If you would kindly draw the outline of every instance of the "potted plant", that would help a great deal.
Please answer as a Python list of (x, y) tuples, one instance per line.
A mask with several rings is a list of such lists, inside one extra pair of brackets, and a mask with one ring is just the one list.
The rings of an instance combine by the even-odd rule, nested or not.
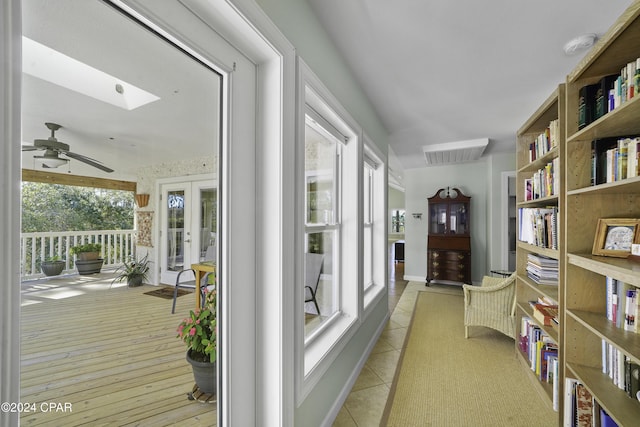
[(53, 276), (60, 275), (64, 269), (66, 262), (56, 255), (57, 256), (48, 257), (43, 261), (41, 262), (40, 267), (42, 272), (47, 276)]
[(190, 311), (190, 315), (181, 322), (177, 328), (178, 336), (187, 346), (187, 361), (191, 364), (196, 384), (203, 393), (216, 394), (216, 381), (217, 375), (216, 371), (217, 325), (216, 311), (217, 303), (217, 294), (215, 290), (209, 291), (204, 287), (203, 308)]
[(75, 264), (80, 275), (99, 273), (101, 269), (104, 260), (100, 256), (102, 245), (99, 243), (85, 243), (87, 244), (77, 245), (70, 248), (70, 253), (76, 256)]
[(119, 274), (112, 280), (120, 282), (126, 279), (129, 287), (134, 287), (141, 286), (148, 277), (149, 265), (151, 261), (148, 258), (148, 254), (139, 260), (133, 258), (129, 261), (125, 261), (116, 271)]

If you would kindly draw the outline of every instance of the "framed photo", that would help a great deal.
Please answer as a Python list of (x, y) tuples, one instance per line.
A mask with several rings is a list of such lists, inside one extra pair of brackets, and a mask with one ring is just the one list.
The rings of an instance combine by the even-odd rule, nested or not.
[(604, 256), (625, 258), (631, 254), (631, 247), (633, 243), (637, 242), (639, 220), (628, 218), (600, 218), (598, 222), (592, 253), (592, 254)]

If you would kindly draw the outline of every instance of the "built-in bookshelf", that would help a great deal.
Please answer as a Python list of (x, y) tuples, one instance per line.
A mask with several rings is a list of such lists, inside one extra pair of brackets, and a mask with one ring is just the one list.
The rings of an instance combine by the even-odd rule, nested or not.
[[(564, 269), (563, 230), (564, 206), (563, 195), (565, 191), (563, 178), (565, 137), (565, 86), (561, 83), (557, 88), (517, 132), (517, 174), (516, 179), (517, 191), (518, 239), (516, 247), (516, 352), (523, 366), (557, 413), (562, 406), (563, 363), (562, 336), (562, 288)], [(556, 314), (550, 319), (540, 310), (546, 306)]]
[[(619, 102), (614, 99), (614, 108), (603, 111), (593, 90), (601, 87), (601, 95), (609, 89), (614, 76), (628, 76), (632, 67), (640, 56), (640, 2), (635, 1), (567, 77), (566, 86), (566, 188), (560, 198), (563, 202), (566, 233), (562, 246), (565, 251), (564, 286), (561, 285), (560, 315), (562, 324), (560, 336), (562, 353), (561, 368), (568, 383), (574, 380), (586, 389), (594, 405), (605, 412), (619, 426), (637, 426), (640, 419), (640, 401), (623, 390), (607, 371), (607, 353), (619, 360), (640, 365), (640, 334), (635, 330), (626, 330), (608, 318), (607, 283), (612, 280), (622, 282), (632, 290), (640, 287), (640, 263), (628, 259), (592, 255), (598, 222), (602, 218), (640, 218), (640, 180), (636, 172), (615, 174), (610, 162), (608, 169), (609, 179), (601, 177), (606, 160), (601, 157), (608, 149), (623, 149), (617, 141), (630, 140), (640, 135), (640, 95), (634, 90)], [(597, 149), (603, 140), (614, 141), (605, 149)], [(571, 402), (566, 398), (565, 412), (569, 415)], [(627, 79), (623, 84), (628, 89), (634, 79)]]

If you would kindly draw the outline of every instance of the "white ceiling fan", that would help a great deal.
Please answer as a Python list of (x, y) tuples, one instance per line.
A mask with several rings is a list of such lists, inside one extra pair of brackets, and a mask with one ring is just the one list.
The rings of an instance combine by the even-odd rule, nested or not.
[[(44, 154), (33, 158), (43, 164), (43, 168), (56, 168), (69, 162), (69, 158), (77, 160), (109, 173), (114, 171), (97, 160), (78, 154), (69, 151), (69, 145), (59, 141), (55, 137), (55, 132), (63, 126), (55, 123), (48, 122), (44, 124), (51, 130), (51, 136), (46, 139), (34, 139), (34, 146), (22, 145), (22, 151), (36, 151), (45, 150)], [(61, 154), (66, 157), (60, 157)]]

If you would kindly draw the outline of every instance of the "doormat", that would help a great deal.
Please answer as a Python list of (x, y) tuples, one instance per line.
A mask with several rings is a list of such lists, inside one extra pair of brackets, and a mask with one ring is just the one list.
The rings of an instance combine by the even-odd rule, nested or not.
[[(146, 295), (150, 295), (159, 297), (165, 299), (173, 299), (174, 289), (173, 287), (166, 287), (150, 291), (143, 293)], [(177, 297), (191, 293), (192, 292), (182, 289), (178, 289)]]

